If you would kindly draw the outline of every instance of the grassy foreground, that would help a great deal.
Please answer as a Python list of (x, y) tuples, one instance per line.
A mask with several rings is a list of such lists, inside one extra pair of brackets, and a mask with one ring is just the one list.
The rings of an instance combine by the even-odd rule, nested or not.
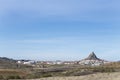
[(81, 76), (77, 76), (63, 77), (52, 77), (48, 78), (34, 79), (26, 79), (29, 80), (120, 80), (120, 72), (115, 72), (113, 73), (102, 73), (92, 74)]
[(22, 80), (27, 80), (25, 79), (31, 80), (29, 79), (34, 80), (120, 80), (120, 63), (112, 63), (108, 64), (100, 66), (90, 66), (74, 65), (46, 65), (49, 67), (43, 68), (26, 68), (10, 69), (0, 69), (0, 80), (8, 80), (12, 79), (17, 80), (17, 79)]

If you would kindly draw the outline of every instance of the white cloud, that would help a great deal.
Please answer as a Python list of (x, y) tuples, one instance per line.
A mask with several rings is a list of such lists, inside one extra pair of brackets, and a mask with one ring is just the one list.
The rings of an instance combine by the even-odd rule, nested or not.
[(20, 40), (16, 42), (25, 43), (59, 43), (61, 41), (59, 40)]

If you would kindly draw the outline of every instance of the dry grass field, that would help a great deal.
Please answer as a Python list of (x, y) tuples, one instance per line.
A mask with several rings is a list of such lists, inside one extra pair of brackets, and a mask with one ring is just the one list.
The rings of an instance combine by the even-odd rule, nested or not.
[(0, 69), (0, 80), (4, 80), (5, 78), (5, 80), (12, 79), (20, 79), (27, 75), (28, 73), (26, 71), (15, 69)]
[(29, 79), (32, 80), (120, 80), (120, 72), (115, 72), (113, 73), (101, 73), (93, 74), (82, 76), (75, 76), (71, 77), (73, 76), (69, 77), (52, 77), (48, 78), (34, 79)]

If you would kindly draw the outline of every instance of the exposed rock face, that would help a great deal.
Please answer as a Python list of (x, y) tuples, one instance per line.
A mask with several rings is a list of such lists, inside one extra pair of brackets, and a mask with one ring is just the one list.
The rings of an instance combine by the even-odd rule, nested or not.
[(100, 60), (99, 57), (98, 59), (94, 52), (93, 52), (84, 60)]
[(80, 61), (79, 62), (80, 65), (84, 65), (93, 66), (97, 66), (102, 65), (106, 63), (107, 63), (109, 62), (98, 58), (97, 57), (93, 51), (88, 57)]

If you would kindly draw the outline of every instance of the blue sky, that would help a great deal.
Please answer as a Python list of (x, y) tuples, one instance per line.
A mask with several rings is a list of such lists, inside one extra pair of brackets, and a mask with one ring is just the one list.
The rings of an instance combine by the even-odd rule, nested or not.
[(84, 58), (88, 56), (90, 52), (94, 51), (98, 57), (108, 60), (120, 60), (120, 34), (120, 1), (118, 0), (23, 0), (0, 0), (0, 56), (3, 57), (8, 57), (18, 59), (24, 59), (45, 60), (79, 60)]

